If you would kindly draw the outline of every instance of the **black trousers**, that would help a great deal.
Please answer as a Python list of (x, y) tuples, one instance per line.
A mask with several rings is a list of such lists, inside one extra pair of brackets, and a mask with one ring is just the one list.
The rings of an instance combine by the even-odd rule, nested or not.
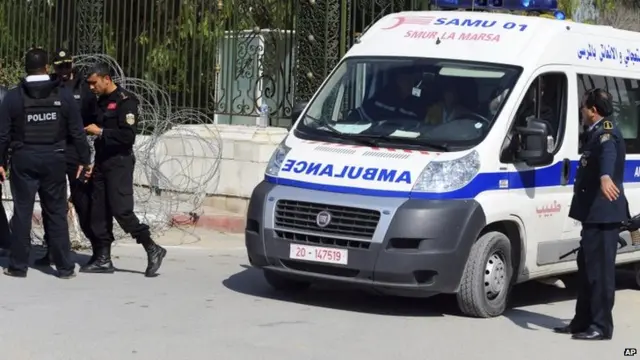
[[(10, 230), (8, 220), (4, 206), (0, 202), (0, 249), (9, 250), (10, 246), (10, 235), (11, 237)], [(2, 187), (0, 184), (0, 199), (2, 196)]]
[[(82, 231), (86, 238), (90, 241), (92, 245), (95, 243), (95, 237), (93, 234), (91, 223), (91, 198), (92, 182), (89, 181), (85, 183), (79, 182), (76, 178), (79, 165), (80, 166), (79, 162), (71, 161), (67, 157), (66, 168), (66, 172), (70, 187), (70, 200), (73, 205)], [(49, 243), (47, 234), (45, 232), (44, 241)]]
[(96, 154), (96, 160), (92, 177), (93, 184), (91, 206), (91, 218), (92, 228), (98, 247), (109, 247), (114, 240), (113, 231), (113, 222), (114, 218), (125, 232), (131, 235), (140, 244), (148, 244), (151, 240), (149, 226), (140, 222), (134, 212), (133, 181), (133, 174), (136, 158), (132, 155), (117, 155), (101, 160), (99, 154)]
[(614, 305), (615, 289), (615, 261), (617, 252), (619, 232), (619, 224), (583, 224), (582, 237), (577, 258), (578, 268), (579, 291), (576, 306), (576, 313), (571, 323), (572, 328), (578, 330), (586, 330), (590, 328), (600, 332), (605, 336), (612, 337), (613, 331), (613, 321), (612, 310)]
[(12, 234), (10, 252), (10, 268), (22, 271), (27, 271), (31, 245), (30, 238), (35, 198), (36, 193), (39, 194), (42, 210), (44, 230), (48, 237), (51, 254), (58, 271), (66, 271), (73, 270), (74, 264), (71, 260), (70, 244), (67, 219), (67, 207), (65, 169), (65, 156), (63, 152), (54, 152), (53, 148), (48, 146), (36, 147), (29, 147), (25, 146), (13, 153), (11, 164), (10, 183), (14, 206), (14, 211), (11, 221)]

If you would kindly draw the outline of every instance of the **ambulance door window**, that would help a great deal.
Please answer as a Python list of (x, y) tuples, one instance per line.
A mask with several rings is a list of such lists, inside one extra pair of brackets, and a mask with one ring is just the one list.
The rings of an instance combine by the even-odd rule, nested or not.
[(547, 122), (550, 131), (550, 135), (553, 136), (555, 145), (553, 153), (557, 152), (562, 143), (566, 121), (567, 97), (567, 90), (568, 82), (565, 73), (546, 73), (537, 77), (531, 84), (516, 113), (515, 120), (517, 126), (525, 126), (529, 119), (538, 119)]
[(563, 140), (564, 132), (566, 124), (568, 97), (567, 93), (568, 83), (567, 76), (563, 73), (548, 73), (540, 76), (541, 80), (540, 92), (537, 94), (539, 99), (539, 105), (537, 109), (538, 118), (549, 121), (551, 128), (551, 134), (554, 138), (555, 142), (554, 152), (558, 151)]

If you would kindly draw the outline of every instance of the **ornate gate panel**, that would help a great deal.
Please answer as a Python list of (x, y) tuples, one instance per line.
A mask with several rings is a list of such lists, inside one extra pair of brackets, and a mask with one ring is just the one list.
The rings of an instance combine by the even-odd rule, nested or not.
[(295, 97), (296, 101), (308, 101), (348, 49), (367, 28), (385, 15), (401, 11), (422, 9), (428, 6), (429, 0), (299, 0), (296, 11), (297, 17), (296, 27), (297, 51), (296, 55), (297, 63)]
[(293, 100), (293, 78), (295, 65), (295, 37), (293, 4), (295, 0), (237, 0), (229, 3), (234, 7), (224, 31), (219, 40), (215, 69), (216, 81), (214, 92), (216, 118), (219, 123), (254, 125), (262, 107), (268, 107), (272, 126), (289, 126)]

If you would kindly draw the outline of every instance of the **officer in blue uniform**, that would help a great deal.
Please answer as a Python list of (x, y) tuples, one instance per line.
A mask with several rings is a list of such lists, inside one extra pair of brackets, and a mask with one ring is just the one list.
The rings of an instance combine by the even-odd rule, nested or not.
[[(53, 61), (54, 74), (51, 76), (53, 80), (58, 80), (69, 89), (80, 109), (84, 126), (88, 125), (95, 122), (97, 109), (97, 100), (96, 95), (92, 94), (85, 80), (81, 75), (76, 73), (73, 64), (73, 58), (70, 52), (65, 49), (58, 49), (54, 55)], [(75, 210), (81, 230), (94, 248), (95, 238), (91, 229), (90, 214), (91, 186), (91, 182), (85, 181), (80, 181), (76, 179), (77, 168), (81, 165), (80, 158), (73, 143), (73, 139), (70, 135), (67, 140), (67, 145), (65, 153), (66, 157), (66, 172), (70, 187), (70, 201)], [(35, 266), (51, 266), (51, 255), (48, 251), (45, 256), (35, 262)], [(48, 242), (48, 237), (45, 233), (45, 242)], [(89, 263), (95, 260), (93, 256), (89, 261)]]
[(584, 125), (588, 127), (582, 138), (581, 157), (574, 186), (574, 193), (569, 216), (582, 224), (582, 237), (578, 254), (578, 276), (580, 283), (575, 316), (569, 325), (555, 328), (556, 332), (573, 334), (572, 338), (582, 340), (607, 340), (613, 338), (613, 322), (612, 313), (615, 291), (615, 267), (620, 223), (629, 219), (627, 200), (623, 191), (624, 168), (626, 152), (623, 136), (610, 117), (613, 112), (613, 104), (611, 95), (603, 89), (594, 89), (587, 92), (582, 98), (581, 109)]
[[(72, 137), (84, 168), (89, 169), (90, 150), (83, 132), (80, 111), (70, 92), (57, 81), (52, 81), (48, 73), (48, 54), (44, 49), (36, 48), (28, 51), (25, 56), (25, 68), (28, 76), (15, 88), (9, 91), (0, 107), (0, 159), (5, 159), (8, 149), (12, 151), (10, 183), (14, 206), (14, 212), (11, 221), (12, 231), (9, 266), (3, 271), (6, 275), (14, 277), (26, 277), (28, 266), (30, 247), (30, 237), (36, 192), (40, 196), (45, 232), (48, 237), (51, 252), (60, 278), (71, 278), (75, 276), (74, 263), (71, 259), (69, 235), (67, 220), (67, 207), (65, 169), (65, 152), (67, 135)], [(4, 166), (0, 166), (0, 177), (4, 180), (6, 173)], [(82, 171), (79, 167), (77, 175)]]
[(91, 181), (93, 182), (91, 216), (92, 229), (98, 242), (95, 254), (95, 261), (80, 268), (80, 272), (97, 273), (113, 273), (114, 269), (111, 258), (111, 245), (114, 240), (113, 233), (113, 219), (145, 249), (148, 261), (145, 275), (150, 278), (157, 274), (167, 251), (152, 240), (149, 227), (138, 219), (134, 212), (133, 177), (135, 158), (133, 151), (137, 129), (139, 103), (134, 95), (116, 84), (111, 77), (111, 70), (107, 64), (98, 64), (87, 71), (87, 81), (91, 90), (99, 96), (98, 103), (99, 110), (96, 124), (90, 124), (84, 128), (88, 134), (98, 136), (95, 142), (95, 158), (94, 171)]

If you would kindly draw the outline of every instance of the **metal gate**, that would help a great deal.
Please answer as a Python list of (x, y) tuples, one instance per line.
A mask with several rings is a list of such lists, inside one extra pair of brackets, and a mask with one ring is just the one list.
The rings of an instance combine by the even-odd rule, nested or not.
[(264, 105), (269, 106), (272, 125), (287, 126), (294, 102), (308, 100), (360, 33), (379, 18), (389, 13), (426, 7), (427, 0), (142, 0), (134, 1), (100, 0), (4, 0), (0, 4), (0, 86), (15, 83), (22, 74), (21, 62), (25, 50), (33, 45), (42, 46), (52, 51), (57, 47), (66, 47), (76, 54), (105, 53), (115, 58), (127, 76), (152, 80), (167, 92), (174, 107), (189, 107), (201, 109), (221, 123), (254, 124), (259, 108)]
[(298, 5), (297, 14), (298, 19), (297, 28), (297, 60), (296, 89), (295, 96), (297, 101), (308, 100), (345, 53), (354, 43), (357, 37), (361, 34), (371, 25), (384, 16), (394, 12), (425, 9), (429, 6), (429, 0), (301, 0)]

